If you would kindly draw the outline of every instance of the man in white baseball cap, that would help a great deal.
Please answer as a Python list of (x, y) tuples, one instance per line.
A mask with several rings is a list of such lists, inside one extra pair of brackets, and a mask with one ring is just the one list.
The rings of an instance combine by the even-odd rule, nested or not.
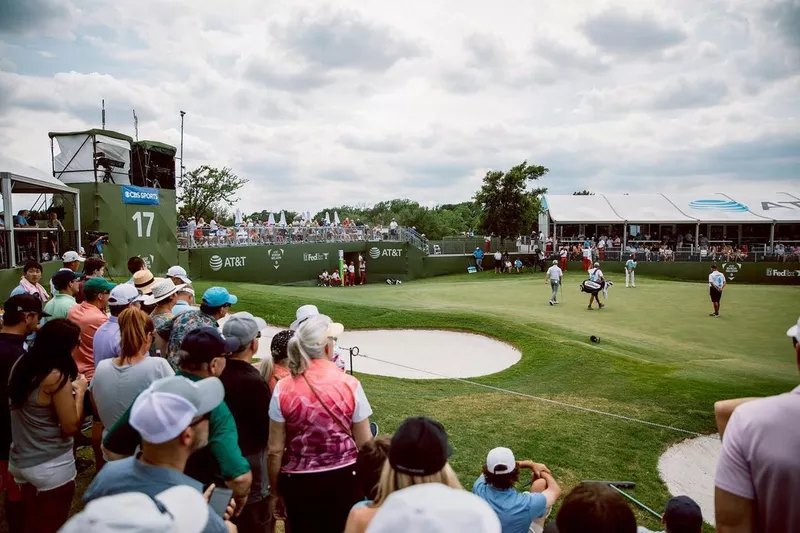
[(188, 277), (187, 271), (183, 267), (175, 265), (169, 268), (166, 274), (166, 277), (172, 279), (173, 283), (177, 286), (183, 284), (191, 284), (192, 282)]
[(110, 291), (109, 302), (110, 318), (98, 328), (93, 338), (94, 368), (98, 366), (101, 361), (119, 356), (121, 348), (120, 329), (118, 322), (119, 315), (126, 309), (132, 306), (136, 307), (140, 306), (140, 292), (131, 284), (118, 284)]
[[(83, 499), (86, 504), (100, 498), (130, 492), (138, 492), (154, 497), (166, 490), (177, 485), (187, 485), (202, 494), (203, 488), (201, 483), (183, 473), (188, 459), (196, 451), (208, 444), (210, 412), (224, 401), (224, 389), (220, 380), (214, 377), (193, 381), (181, 376), (158, 379), (136, 398), (130, 410), (130, 424), (141, 436), (141, 456), (128, 458), (110, 462), (99, 472), (84, 494)], [(209, 508), (208, 521), (202, 532), (209, 533), (221, 533), (233, 531), (213, 510)], [(234, 511), (229, 507), (230, 515)]]
[(83, 511), (73, 517), (60, 529), (58, 533), (202, 533), (209, 520), (209, 510), (206, 500), (197, 490), (185, 485), (180, 485), (168, 489), (152, 497), (139, 492), (131, 492), (100, 498), (89, 503)]
[(501, 525), (496, 514), (486, 502), (466, 491), (452, 488), (440, 483), (426, 483), (409, 487), (392, 493), (381, 506), (367, 528), (367, 533), (501, 533)]
[[(560, 496), (561, 489), (545, 465), (528, 461), (516, 461), (513, 453), (509, 448), (500, 447), (492, 449), (488, 454), (482, 475), (473, 484), (473, 493), (487, 502), (496, 513), (502, 524), (504, 533), (542, 533), (544, 526), (544, 519), (555, 502)], [(515, 487), (520, 477), (520, 469), (528, 469), (532, 471), (530, 492), (518, 492)]]

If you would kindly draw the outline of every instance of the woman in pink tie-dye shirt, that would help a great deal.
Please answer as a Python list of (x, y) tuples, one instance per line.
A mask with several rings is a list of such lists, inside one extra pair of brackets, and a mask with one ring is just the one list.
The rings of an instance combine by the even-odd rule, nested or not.
[(361, 385), (356, 378), (340, 371), (333, 361), (335, 341), (345, 328), (324, 315), (316, 315), (301, 323), (288, 345), (290, 376), (279, 381), (273, 391), (269, 408), (270, 426), (268, 467), (270, 480), (270, 510), (276, 509), (279, 497), (283, 498), (290, 528), (293, 533), (341, 533), (344, 529), (349, 510), (358, 500), (355, 472), (355, 465), (359, 447), (372, 438), (369, 426), (371, 408)]

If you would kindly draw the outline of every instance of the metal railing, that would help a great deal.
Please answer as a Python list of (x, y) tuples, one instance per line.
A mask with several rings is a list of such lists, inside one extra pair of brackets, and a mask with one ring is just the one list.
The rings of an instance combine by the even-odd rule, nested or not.
[[(77, 231), (62, 231), (51, 228), (27, 227), (18, 227), (14, 228), (5, 228), (0, 231), (0, 268), (10, 268), (12, 263), (9, 259), (13, 257), (13, 265), (23, 265), (29, 260), (35, 260), (41, 263), (49, 261), (57, 261), (64, 252), (70, 250), (76, 250)], [(11, 244), (10, 233), (14, 231), (14, 250), (9, 249)]]

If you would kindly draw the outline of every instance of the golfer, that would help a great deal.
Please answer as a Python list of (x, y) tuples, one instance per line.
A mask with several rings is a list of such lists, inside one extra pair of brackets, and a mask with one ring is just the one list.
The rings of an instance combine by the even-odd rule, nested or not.
[(548, 303), (552, 306), (559, 303), (557, 300), (558, 290), (562, 281), (563, 273), (561, 269), (558, 265), (558, 261), (554, 260), (551, 267), (547, 270), (545, 282), (549, 281), (552, 291), (551, 298)]
[[(603, 273), (600, 269), (600, 263), (594, 263), (594, 267), (588, 271), (589, 279), (594, 282), (604, 285), (605, 281), (604, 278)], [(592, 304), (594, 300), (596, 300), (600, 309), (602, 309), (606, 306), (600, 302), (599, 297), (599, 290), (590, 294), (590, 298), (588, 307), (589, 311), (593, 309)]]
[(727, 284), (725, 277), (721, 272), (719, 272), (716, 265), (711, 265), (711, 272), (709, 275), (709, 287), (710, 296), (713, 306), (714, 312), (709, 315), (713, 317), (719, 317), (720, 302), (723, 291)]
[(629, 287), (629, 283), (634, 288), (636, 288), (635, 281), (635, 271), (637, 264), (634, 253), (631, 256), (625, 264), (625, 276), (626, 288)]

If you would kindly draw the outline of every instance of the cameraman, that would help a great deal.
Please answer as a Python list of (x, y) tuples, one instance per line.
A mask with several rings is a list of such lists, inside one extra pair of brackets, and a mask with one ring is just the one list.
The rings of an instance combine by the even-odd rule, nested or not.
[(99, 256), (100, 259), (104, 259), (103, 252), (103, 245), (108, 242), (108, 235), (104, 233), (94, 232), (87, 232), (87, 235), (90, 241), (89, 246), (89, 257)]

